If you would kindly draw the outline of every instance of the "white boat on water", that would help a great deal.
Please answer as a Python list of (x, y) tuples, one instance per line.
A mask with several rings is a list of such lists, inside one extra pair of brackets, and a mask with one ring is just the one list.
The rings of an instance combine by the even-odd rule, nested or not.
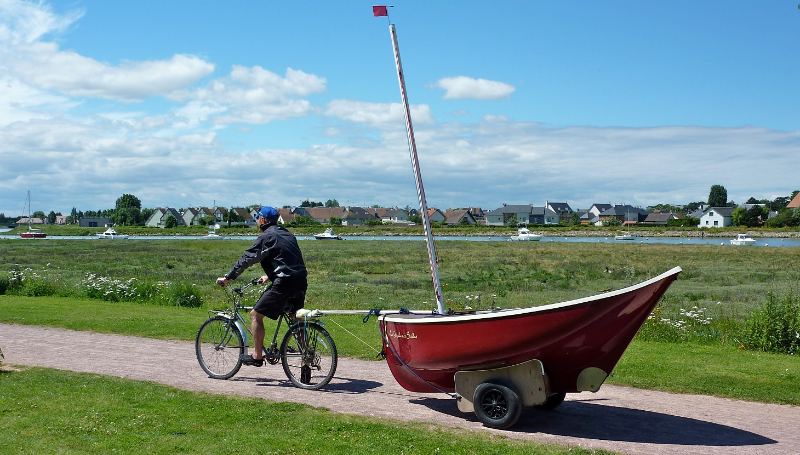
[(119, 234), (112, 228), (108, 228), (107, 230), (101, 233), (96, 233), (97, 238), (112, 239), (125, 239), (129, 237), (130, 236), (126, 235)]
[(332, 228), (327, 228), (323, 233), (314, 235), (315, 239), (324, 240), (343, 240), (343, 238), (342, 237), (337, 235), (333, 232)]
[(730, 242), (731, 245), (736, 245), (743, 246), (752, 245), (757, 241), (752, 238), (747, 234), (737, 234), (737, 236), (735, 239), (731, 239)]
[(635, 240), (636, 236), (627, 232), (622, 232), (621, 234), (615, 235), (615, 240), (626, 241), (631, 240)]
[(206, 235), (201, 238), (206, 239), (212, 239), (210, 240), (217, 239), (223, 239), (223, 237), (222, 236), (217, 234), (216, 231), (220, 227), (217, 223), (217, 225), (214, 225), (214, 229), (212, 230), (208, 230)]
[(537, 234), (532, 232), (526, 228), (519, 228), (517, 235), (511, 236), (509, 240), (516, 241), (539, 241), (543, 235)]

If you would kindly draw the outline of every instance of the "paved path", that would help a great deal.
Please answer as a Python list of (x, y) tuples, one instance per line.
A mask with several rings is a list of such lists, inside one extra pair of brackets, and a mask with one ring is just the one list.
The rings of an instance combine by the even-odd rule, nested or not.
[(8, 363), (86, 372), (161, 383), (188, 390), (306, 403), (338, 412), (434, 423), (502, 434), (509, 437), (593, 448), (601, 448), (634, 454), (799, 454), (800, 448), (800, 407), (755, 403), (704, 396), (674, 394), (606, 385), (597, 393), (570, 394), (562, 406), (550, 412), (527, 408), (512, 430), (489, 430), (478, 423), (474, 415), (460, 413), (454, 401), (444, 395), (419, 394), (406, 391), (396, 384), (385, 363), (341, 358), (336, 376), (324, 391), (308, 392), (291, 386), (279, 365), (259, 368), (245, 367), (230, 381), (211, 380), (202, 372), (195, 358), (193, 343), (157, 340), (28, 326), (0, 324), (0, 345)]

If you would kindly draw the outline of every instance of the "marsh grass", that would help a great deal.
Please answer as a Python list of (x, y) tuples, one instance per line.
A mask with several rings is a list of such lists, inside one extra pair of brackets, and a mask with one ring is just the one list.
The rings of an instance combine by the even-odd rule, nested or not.
[[(639, 337), (656, 341), (696, 341), (741, 346), (745, 322), (772, 295), (781, 297), (796, 289), (800, 273), (800, 250), (796, 248), (738, 248), (730, 246), (540, 242), (493, 242), (437, 241), (440, 275), (448, 308), (461, 309), (514, 308), (565, 301), (631, 285), (680, 265), (684, 270), (659, 304), (656, 315), (647, 322)], [(48, 240), (32, 242), (0, 239), (0, 291), (13, 295), (93, 297), (111, 301), (128, 301), (217, 308), (225, 305), (221, 291), (213, 284), (215, 278), (225, 273), (251, 243), (247, 240), (131, 240), (112, 242), (77, 240)], [(425, 244), (419, 241), (365, 241), (323, 242), (300, 241), (310, 273), (306, 307), (328, 309), (408, 308), (425, 311), (435, 308)], [(105, 295), (108, 289), (89, 292), (80, 285), (88, 276), (101, 277), (121, 290)], [(128, 282), (147, 290), (132, 300), (123, 297)], [(24, 270), (32, 276), (25, 286), (17, 287), (13, 274)], [(370, 331), (357, 328), (358, 321), (347, 327), (370, 338)], [(169, 282), (171, 292), (154, 293)], [(259, 275), (260, 269), (246, 272)]]

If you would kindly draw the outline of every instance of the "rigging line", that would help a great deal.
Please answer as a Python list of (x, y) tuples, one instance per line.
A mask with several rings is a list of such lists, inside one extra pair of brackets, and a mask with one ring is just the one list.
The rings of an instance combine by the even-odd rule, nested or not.
[[(360, 341), (365, 345), (374, 350), (373, 346), (362, 339), (334, 320), (332, 319), (327, 319), (331, 322), (335, 324), (342, 329), (355, 338)], [(379, 352), (381, 351), (376, 351)]]

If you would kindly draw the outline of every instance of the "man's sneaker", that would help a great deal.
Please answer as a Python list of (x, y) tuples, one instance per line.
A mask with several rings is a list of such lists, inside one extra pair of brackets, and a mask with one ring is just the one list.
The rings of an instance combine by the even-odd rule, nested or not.
[(241, 355), (240, 359), (244, 365), (259, 367), (263, 366), (264, 360), (263, 358), (259, 359), (255, 359), (250, 355)]

